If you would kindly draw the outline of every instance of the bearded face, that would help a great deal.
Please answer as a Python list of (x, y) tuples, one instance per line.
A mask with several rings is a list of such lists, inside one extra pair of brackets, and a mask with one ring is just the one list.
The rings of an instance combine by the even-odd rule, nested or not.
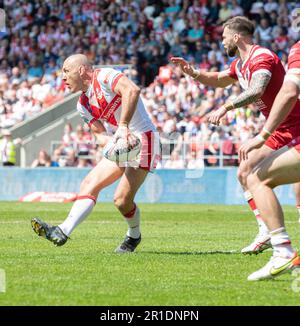
[(229, 57), (233, 57), (235, 56), (238, 49), (236, 44), (234, 40), (234, 33), (226, 27), (225, 28), (222, 36), (223, 40), (222, 43), (226, 52)]
[(226, 52), (229, 57), (233, 57), (236, 56), (236, 53), (238, 49), (236, 45), (237, 44), (232, 43), (231, 44), (230, 43), (226, 49), (225, 47)]

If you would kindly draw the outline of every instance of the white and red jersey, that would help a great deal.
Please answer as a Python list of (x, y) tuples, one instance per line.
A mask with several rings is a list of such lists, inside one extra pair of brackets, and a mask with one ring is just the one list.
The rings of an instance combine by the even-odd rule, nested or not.
[[(285, 75), (285, 70), (278, 56), (274, 53), (266, 48), (256, 45), (254, 45), (251, 50), (247, 59), (243, 63), (239, 57), (233, 61), (229, 69), (228, 74), (231, 78), (238, 80), (242, 88), (245, 90), (249, 88), (252, 78), (255, 74), (263, 72), (268, 74), (271, 78), (267, 87), (264, 93), (259, 100), (255, 102), (256, 105), (266, 118), (268, 117), (277, 94), (281, 88)], [(283, 129), (288, 128), (300, 123), (300, 101), (298, 100), (294, 108), (284, 122), (280, 125), (278, 129)]]
[[(87, 91), (82, 93), (77, 104), (77, 109), (84, 121), (90, 125), (95, 121), (99, 119), (102, 123), (106, 122), (113, 126), (117, 127), (120, 120), (122, 103), (122, 99), (121, 96), (114, 92), (119, 79), (124, 75), (122, 73), (111, 68), (101, 68), (94, 71), (91, 84)], [(150, 131), (155, 131), (155, 126), (153, 125), (141, 99), (139, 98), (135, 112), (130, 122), (129, 127), (132, 131), (140, 133)]]

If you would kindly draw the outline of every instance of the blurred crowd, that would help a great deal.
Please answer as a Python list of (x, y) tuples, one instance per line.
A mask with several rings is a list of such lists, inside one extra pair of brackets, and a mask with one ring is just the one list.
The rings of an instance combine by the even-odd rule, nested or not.
[[(164, 0), (160, 1), (144, 0), (131, 1), (127, 0), (63, 0), (3, 0), (3, 5), (6, 15), (6, 27), (0, 30), (0, 128), (8, 128), (47, 109), (50, 105), (62, 99), (68, 94), (59, 70), (65, 58), (74, 53), (84, 53), (94, 64), (131, 64), (130, 78), (142, 87), (142, 96), (148, 110), (164, 141), (177, 140), (174, 147), (173, 162), (183, 152), (183, 143), (189, 143), (191, 160), (197, 158), (198, 139), (205, 143), (203, 150), (206, 155), (221, 153), (236, 153), (237, 144), (249, 139), (258, 132), (262, 124), (262, 118), (253, 106), (236, 110), (229, 113), (222, 127), (213, 127), (207, 123), (207, 114), (223, 104), (225, 99), (236, 96), (240, 93), (240, 88), (235, 86), (224, 89), (215, 89), (201, 85), (184, 75), (168, 61), (171, 56), (182, 56), (198, 68), (210, 71), (224, 70), (229, 66), (230, 60), (224, 52), (221, 43), (222, 25), (228, 18), (242, 14), (253, 20), (256, 26), (255, 35), (255, 42), (274, 50), (286, 66), (288, 50), (299, 38), (299, 33), (292, 28), (293, 10), (299, 5), (295, 2), (267, 0), (263, 1), (235, 0), (228, 1), (218, 0)], [(78, 157), (79, 149), (74, 147), (74, 156)], [(218, 164), (211, 161), (205, 160), (205, 164)], [(89, 151), (96, 150), (89, 144)], [(189, 160), (182, 163), (186, 168)]]

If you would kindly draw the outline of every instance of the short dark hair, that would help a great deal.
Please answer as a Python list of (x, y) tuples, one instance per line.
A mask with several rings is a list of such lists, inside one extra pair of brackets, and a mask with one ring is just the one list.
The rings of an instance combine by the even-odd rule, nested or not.
[(247, 18), (242, 16), (237, 16), (232, 18), (231, 18), (228, 20), (223, 24), (223, 28), (227, 27), (229, 29), (241, 34), (241, 35), (248, 36), (253, 36), (255, 28), (254, 23)]

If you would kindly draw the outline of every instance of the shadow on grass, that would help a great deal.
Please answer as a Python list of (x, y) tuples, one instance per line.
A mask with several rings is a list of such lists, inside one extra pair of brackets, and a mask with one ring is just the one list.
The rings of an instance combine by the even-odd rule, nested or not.
[(162, 251), (143, 251), (138, 253), (141, 254), (148, 254), (167, 255), (208, 255), (221, 254), (225, 255), (234, 254), (241, 254), (240, 251), (236, 250), (223, 251), (221, 250), (215, 250), (211, 251), (192, 251), (190, 252), (186, 251), (182, 252)]

